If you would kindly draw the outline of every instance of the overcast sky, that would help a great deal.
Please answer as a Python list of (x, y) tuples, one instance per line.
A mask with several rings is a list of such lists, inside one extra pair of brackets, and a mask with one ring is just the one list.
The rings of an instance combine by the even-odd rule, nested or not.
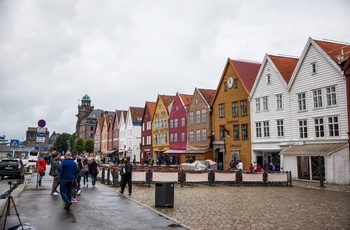
[(89, 95), (96, 109), (112, 111), (119, 109), (127, 110), (129, 106), (144, 107), (146, 101), (156, 101), (158, 94), (175, 95), (176, 92), (192, 94), (195, 87), (212, 89), (216, 89), (225, 65), (227, 58), (251, 60), (261, 62), (266, 53), (300, 56), (308, 38), (332, 40), (350, 42), (350, 31), (348, 27), (350, 19), (350, 0), (296, 0), (292, 1), (270, 0), (263, 1), (229, 0), (160, 0), (134, 1), (106, 0), (102, 1), (90, 0), (79, 1), (67, 0), (0, 0), (0, 135), (5, 134), (8, 139), (24, 139), (28, 127), (37, 127), (38, 119), (44, 119), (51, 136), (53, 131), (60, 133), (66, 132), (72, 134), (75, 130), (77, 107), (81, 99), (85, 94)]

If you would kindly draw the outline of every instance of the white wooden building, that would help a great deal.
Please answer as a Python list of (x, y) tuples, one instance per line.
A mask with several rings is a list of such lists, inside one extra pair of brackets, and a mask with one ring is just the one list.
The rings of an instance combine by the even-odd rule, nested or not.
[(291, 136), (290, 125), (290, 115), (289, 94), (287, 86), (298, 61), (298, 58), (270, 55), (266, 54), (263, 61), (257, 77), (255, 81), (249, 97), (250, 101), (251, 126), (252, 148), (252, 161), (255, 162), (263, 167), (263, 162), (265, 161), (269, 163), (272, 162), (277, 168), (277, 170), (281, 169), (280, 164), (280, 151), (282, 150), (281, 145), (285, 145), (285, 143), (290, 143)]
[[(290, 146), (281, 152), (281, 163), (284, 169), (292, 172), (293, 179), (316, 180), (320, 179), (320, 172), (324, 172), (325, 183), (350, 184), (350, 165), (347, 129), (348, 125), (347, 112), (346, 89), (345, 79), (337, 62), (339, 57), (350, 50), (350, 44), (322, 41), (315, 40), (309, 38), (304, 49), (294, 72), (288, 86), (290, 98), (290, 111), (291, 137)], [(323, 168), (319, 168), (319, 161), (324, 164)]]

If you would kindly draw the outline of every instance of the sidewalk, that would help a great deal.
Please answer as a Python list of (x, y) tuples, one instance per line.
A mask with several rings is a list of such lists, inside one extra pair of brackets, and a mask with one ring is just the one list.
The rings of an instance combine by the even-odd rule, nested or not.
[[(72, 204), (69, 210), (64, 210), (64, 204), (60, 196), (51, 196), (52, 177), (47, 175), (43, 178), (41, 186), (36, 190), (36, 172), (32, 176), (27, 185), (23, 186), (23, 192), (19, 196), (12, 194), (22, 223), (29, 223), (39, 230), (60, 229), (78, 230), (85, 229), (159, 229), (169, 229), (176, 225), (176, 229), (188, 229), (177, 224), (177, 223), (148, 208), (137, 203), (125, 196), (118, 193), (110, 187), (97, 183), (95, 188), (91, 188), (91, 181), (89, 188), (83, 188), (79, 197), (80, 201)], [(11, 215), (7, 217), (6, 229), (20, 224), (11, 203)], [(0, 224), (1, 228), (3, 226), (4, 216)]]

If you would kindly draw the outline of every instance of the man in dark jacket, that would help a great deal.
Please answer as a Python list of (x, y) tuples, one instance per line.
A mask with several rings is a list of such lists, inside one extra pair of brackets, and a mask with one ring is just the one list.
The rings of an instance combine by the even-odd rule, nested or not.
[(123, 167), (125, 168), (125, 174), (122, 176), (121, 181), (121, 189), (120, 193), (124, 194), (124, 190), (127, 183), (128, 185), (129, 195), (131, 195), (132, 191), (132, 171), (133, 167), (126, 158), (124, 161), (124, 163), (125, 163)]
[(75, 179), (77, 172), (77, 167), (75, 162), (72, 158), (71, 152), (67, 151), (65, 155), (65, 158), (62, 163), (60, 174), (60, 190), (61, 196), (65, 204), (64, 208), (69, 210), (69, 208), (72, 203), (71, 201), (72, 197), (72, 193), (73, 183), (75, 183)]

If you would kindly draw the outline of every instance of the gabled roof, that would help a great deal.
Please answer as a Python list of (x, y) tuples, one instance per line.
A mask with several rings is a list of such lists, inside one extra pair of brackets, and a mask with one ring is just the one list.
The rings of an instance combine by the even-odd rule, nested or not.
[(117, 122), (119, 123), (120, 118), (122, 113), (126, 114), (128, 112), (124, 110), (115, 110)]
[[(314, 40), (330, 57), (331, 59), (337, 63), (338, 63), (343, 60), (348, 59), (346, 58), (350, 56), (350, 44), (342, 43), (329, 42), (327, 41)], [(339, 56), (339, 60), (338, 58)]]
[(245, 86), (248, 92), (248, 94), (251, 90), (256, 78), (259, 71), (261, 65), (260, 63), (252, 62), (237, 60), (231, 60), (230, 58), (230, 60)]
[(151, 117), (154, 113), (155, 108), (156, 104), (156, 102), (152, 102), (146, 101), (146, 105), (151, 115)]
[(130, 110), (132, 122), (141, 122), (144, 111), (144, 107), (130, 107)]
[(183, 105), (187, 110), (192, 100), (193, 95), (181, 94), (179, 92), (179, 97), (181, 98)]
[(199, 93), (200, 93), (203, 98), (208, 104), (210, 106), (213, 99), (215, 95), (216, 91), (217, 90), (211, 89), (201, 89), (197, 88)]
[(314, 46), (317, 51), (336, 69), (340, 72), (341, 72), (341, 66), (340, 68), (338, 57), (343, 60), (344, 58), (349, 57), (350, 53), (350, 46), (349, 44), (341, 43), (330, 42), (315, 40), (310, 37), (309, 38), (305, 46), (301, 56), (294, 71), (288, 86), (290, 89), (293, 84), (301, 66), (309, 49), (310, 46)]
[(271, 60), (278, 70), (279, 72), (286, 82), (288, 85), (289, 80), (290, 80), (292, 75), (299, 60), (298, 58), (287, 57), (281, 56), (268, 55)]
[(168, 108), (169, 106), (172, 102), (174, 100), (175, 96), (165, 95), (159, 95), (159, 97), (162, 101), (165, 107)]
[(101, 117), (101, 115), (104, 111), (100, 109), (94, 109), (89, 115), (87, 118), (92, 119), (96, 119), (100, 117)]

